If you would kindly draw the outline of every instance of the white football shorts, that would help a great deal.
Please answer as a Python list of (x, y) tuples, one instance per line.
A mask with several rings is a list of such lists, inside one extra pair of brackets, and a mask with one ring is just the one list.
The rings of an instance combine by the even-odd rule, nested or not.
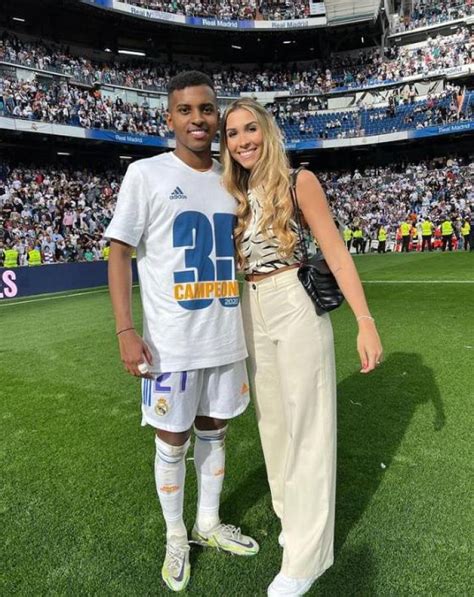
[(226, 365), (216, 367), (179, 372), (164, 373), (156, 374), (153, 379), (142, 379), (142, 425), (150, 425), (158, 429), (173, 432), (184, 432), (191, 428), (197, 415), (226, 420), (237, 416), (244, 412), (249, 403), (249, 385), (246, 367), (246, 361), (242, 360)]

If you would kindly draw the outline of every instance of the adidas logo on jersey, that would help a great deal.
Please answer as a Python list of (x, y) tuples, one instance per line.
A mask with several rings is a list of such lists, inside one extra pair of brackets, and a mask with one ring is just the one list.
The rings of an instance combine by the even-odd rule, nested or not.
[(170, 195), (169, 198), (170, 200), (179, 199), (187, 199), (187, 197), (184, 192), (183, 192), (179, 186), (178, 185)]

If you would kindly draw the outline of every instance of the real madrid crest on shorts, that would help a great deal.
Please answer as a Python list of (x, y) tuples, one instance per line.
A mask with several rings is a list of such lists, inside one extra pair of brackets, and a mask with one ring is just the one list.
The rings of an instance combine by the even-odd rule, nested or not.
[(157, 401), (155, 407), (155, 413), (160, 416), (162, 416), (166, 415), (169, 409), (169, 405), (167, 400), (163, 397), (160, 397)]

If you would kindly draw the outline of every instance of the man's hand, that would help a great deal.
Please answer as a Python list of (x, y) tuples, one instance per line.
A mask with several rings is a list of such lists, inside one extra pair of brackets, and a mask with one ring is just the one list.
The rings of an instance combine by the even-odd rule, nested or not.
[(108, 267), (109, 287), (116, 323), (117, 334), (122, 362), (126, 370), (131, 374), (138, 377), (152, 378), (151, 374), (145, 369), (152, 364), (152, 356), (148, 347), (134, 329), (131, 309), (132, 281), (131, 259), (133, 247), (113, 238), (111, 242)]
[(122, 333), (118, 336), (121, 359), (125, 368), (131, 375), (152, 379), (152, 374), (148, 372), (142, 373), (139, 369), (139, 365), (146, 364), (147, 366), (152, 365), (152, 355), (150, 350), (143, 340), (133, 328)]

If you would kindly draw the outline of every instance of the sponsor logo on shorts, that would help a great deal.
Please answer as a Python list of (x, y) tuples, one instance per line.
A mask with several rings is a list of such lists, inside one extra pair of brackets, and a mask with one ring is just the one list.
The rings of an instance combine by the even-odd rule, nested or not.
[(241, 395), (245, 395), (246, 394), (249, 392), (249, 387), (245, 382), (242, 384), (241, 391)]
[(155, 412), (158, 416), (162, 416), (166, 415), (169, 409), (169, 405), (167, 400), (163, 397), (162, 397), (157, 400), (157, 402), (155, 406)]

